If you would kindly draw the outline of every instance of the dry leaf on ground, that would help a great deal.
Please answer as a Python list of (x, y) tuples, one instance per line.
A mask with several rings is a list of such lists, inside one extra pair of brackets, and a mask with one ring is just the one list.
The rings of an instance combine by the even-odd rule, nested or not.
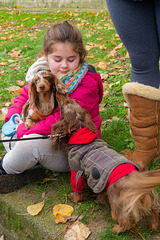
[(3, 66), (7, 66), (9, 64), (6, 62), (1, 62), (0, 65)]
[(8, 110), (8, 108), (6, 107), (2, 107), (4, 108), (1, 108), (2, 115), (5, 116), (7, 114)]
[(44, 206), (44, 202), (41, 202), (33, 205), (29, 205), (27, 208), (27, 212), (31, 215), (33, 216), (38, 215), (38, 213), (42, 210)]
[(49, 181), (56, 180), (56, 179), (45, 178), (39, 183), (44, 184)]
[(78, 221), (76, 222), (70, 226), (67, 232), (64, 237), (64, 240), (84, 240), (88, 238), (91, 233), (90, 229), (85, 225), (82, 223)]
[(5, 72), (4, 71), (0, 71), (0, 75), (4, 75)]
[(26, 82), (21, 80), (17, 80), (16, 83), (18, 86), (24, 86)]
[(14, 92), (20, 89), (20, 87), (18, 86), (11, 86), (7, 88), (4, 89), (7, 90), (10, 92)]
[(17, 50), (11, 50), (13, 51), (9, 54), (13, 57), (19, 57), (21, 53), (21, 50), (15, 51)]
[(68, 218), (73, 212), (74, 210), (72, 206), (64, 204), (58, 204), (54, 206), (53, 210), (53, 214), (55, 218), (55, 222), (58, 223), (62, 222), (63, 223), (67, 222)]

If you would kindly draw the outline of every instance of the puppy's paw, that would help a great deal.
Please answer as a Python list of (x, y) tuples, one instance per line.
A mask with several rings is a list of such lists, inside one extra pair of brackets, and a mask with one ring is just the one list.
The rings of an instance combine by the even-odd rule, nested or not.
[(160, 226), (159, 222), (155, 223), (152, 223), (150, 227), (150, 230), (154, 232), (160, 232)]
[(121, 228), (120, 225), (117, 224), (113, 226), (115, 227), (112, 228), (112, 232), (117, 234), (121, 232)]
[(27, 120), (26, 118), (25, 125), (26, 129), (28, 129), (28, 130), (37, 123), (33, 122), (29, 117)]
[(77, 203), (84, 200), (83, 193), (77, 193), (73, 192), (68, 195), (69, 199), (75, 203)]

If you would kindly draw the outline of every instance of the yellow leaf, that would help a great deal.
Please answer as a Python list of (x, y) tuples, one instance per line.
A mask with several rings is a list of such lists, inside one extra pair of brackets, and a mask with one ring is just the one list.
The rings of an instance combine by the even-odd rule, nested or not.
[(66, 218), (68, 217), (72, 214), (74, 210), (72, 206), (64, 204), (57, 204), (59, 205), (55, 205), (53, 209), (53, 214), (55, 218), (55, 222), (58, 223), (63, 222), (61, 223), (65, 223), (68, 219)]
[(0, 121), (4, 121), (5, 120), (5, 116), (3, 115), (4, 116), (0, 116)]
[(16, 94), (20, 94), (22, 90), (22, 88), (20, 88), (12, 93), (15, 95)]
[(44, 178), (41, 183), (42, 184), (46, 183), (47, 182), (52, 180), (56, 180), (57, 179)]
[(94, 55), (90, 55), (89, 57), (89, 54), (86, 58), (90, 59), (88, 58), (94, 58), (95, 56)]
[(41, 202), (33, 205), (29, 205), (27, 208), (27, 212), (31, 215), (33, 216), (38, 215), (38, 213), (42, 210), (44, 206), (44, 202)]
[(128, 58), (129, 58), (129, 53), (127, 52), (125, 57)]
[(29, 17), (26, 18), (21, 21), (25, 21), (31, 18)]

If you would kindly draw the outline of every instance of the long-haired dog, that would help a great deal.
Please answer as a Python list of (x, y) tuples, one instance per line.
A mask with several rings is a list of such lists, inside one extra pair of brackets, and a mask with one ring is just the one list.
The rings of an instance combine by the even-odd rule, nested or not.
[[(124, 232), (124, 231), (129, 230), (137, 224), (142, 218), (147, 217), (150, 221), (150, 227), (152, 231), (159, 231), (160, 215), (160, 203), (157, 192), (155, 190), (156, 186), (160, 185), (160, 170), (140, 172), (133, 163), (129, 162), (125, 157), (118, 153), (113, 149), (104, 141), (96, 137), (92, 142), (83, 144), (79, 143), (84, 128), (92, 130), (90, 131), (96, 133), (96, 128), (92, 121), (89, 113), (84, 109), (74, 100), (67, 97), (66, 99), (62, 99), (61, 106), (61, 119), (52, 126), (52, 134), (61, 134), (61, 138), (57, 137), (52, 139), (52, 148), (55, 149), (67, 145), (68, 153), (68, 158), (71, 170), (71, 177), (72, 191), (77, 188), (80, 178), (85, 177), (88, 185), (97, 193), (99, 185), (103, 185), (103, 190), (99, 189), (99, 198), (103, 198), (107, 201), (108, 199), (111, 207), (111, 214), (113, 219), (118, 221), (118, 224), (113, 227), (112, 231), (116, 233)], [(109, 172), (112, 178), (108, 177), (106, 182), (103, 166), (112, 164), (115, 160), (118, 162), (115, 168), (110, 168)], [(84, 193), (81, 191), (73, 193), (73, 201), (76, 202), (83, 200)], [(73, 137), (79, 132), (80, 128), (80, 133), (77, 138)], [(89, 154), (91, 154), (93, 158), (91, 163)], [(73, 164), (78, 161), (79, 167)], [(102, 162), (102, 166), (99, 166), (99, 162)], [(76, 185), (73, 182), (75, 176)], [(111, 181), (109, 185), (107, 181)], [(129, 171), (130, 166), (132, 170)], [(102, 178), (101, 182), (98, 180)]]
[(29, 89), (29, 99), (24, 106), (22, 110), (22, 118), (25, 123), (25, 126), (28, 130), (38, 122), (45, 119), (48, 116), (55, 113), (58, 103), (56, 99), (56, 94), (62, 95), (67, 93), (68, 91), (67, 87), (54, 75), (49, 71), (39, 71), (33, 78), (30, 84)]

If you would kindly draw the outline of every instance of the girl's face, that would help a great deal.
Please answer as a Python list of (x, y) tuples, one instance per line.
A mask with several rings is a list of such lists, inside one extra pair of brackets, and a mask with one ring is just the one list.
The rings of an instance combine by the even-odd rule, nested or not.
[(54, 45), (53, 52), (45, 57), (48, 62), (49, 68), (53, 74), (54, 74), (59, 78), (69, 72), (77, 69), (79, 65), (80, 61), (80, 57), (79, 54), (74, 51), (72, 45), (68, 43), (63, 43), (59, 42)]

